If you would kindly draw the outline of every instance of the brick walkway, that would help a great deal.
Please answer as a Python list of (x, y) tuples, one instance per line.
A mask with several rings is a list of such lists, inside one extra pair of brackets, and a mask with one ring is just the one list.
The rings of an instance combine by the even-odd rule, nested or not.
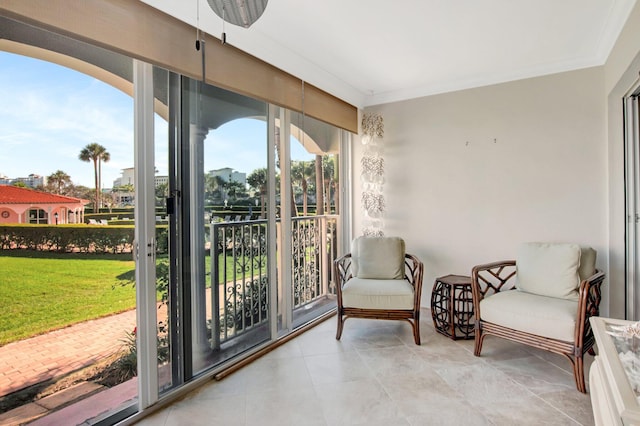
[(136, 323), (136, 311), (132, 310), (123, 313), (96, 320), (89, 321), (28, 339), (8, 344), (0, 348), (0, 397), (16, 391), (53, 378), (62, 376), (78, 369), (88, 366), (121, 350), (126, 333), (132, 331)]

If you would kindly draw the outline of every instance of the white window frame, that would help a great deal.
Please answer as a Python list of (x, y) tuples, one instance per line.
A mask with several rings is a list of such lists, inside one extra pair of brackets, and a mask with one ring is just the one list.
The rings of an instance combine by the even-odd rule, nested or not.
[(137, 330), (138, 403), (140, 412), (158, 401), (157, 337), (156, 330), (157, 317), (156, 282), (155, 196), (154, 129), (153, 65), (134, 59), (133, 68), (134, 94), (134, 156), (135, 178), (135, 241), (134, 246), (137, 308), (136, 306)]

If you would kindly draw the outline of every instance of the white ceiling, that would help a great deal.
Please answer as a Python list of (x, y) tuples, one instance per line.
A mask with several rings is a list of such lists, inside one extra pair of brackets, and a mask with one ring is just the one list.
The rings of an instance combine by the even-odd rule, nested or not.
[[(270, 0), (262, 17), (248, 29), (226, 24), (227, 42), (340, 98), (361, 107), (604, 64), (636, 0)], [(141, 0), (219, 38), (222, 32), (222, 21), (209, 7), (206, 0)]]

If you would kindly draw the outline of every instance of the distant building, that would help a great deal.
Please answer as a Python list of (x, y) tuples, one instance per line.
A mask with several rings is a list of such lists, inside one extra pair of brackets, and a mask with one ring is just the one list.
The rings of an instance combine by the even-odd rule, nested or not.
[(26, 177), (10, 178), (6, 176), (0, 176), (0, 184), (9, 185), (13, 185), (19, 182), (24, 183), (27, 187), (34, 188), (41, 187), (46, 184), (46, 179), (42, 176), (35, 174), (31, 174)]
[(161, 185), (168, 185), (169, 183), (169, 177), (167, 176), (162, 176), (156, 175), (155, 178), (155, 186), (156, 188)]
[(82, 223), (84, 219), (84, 207), (90, 201), (77, 198), (58, 195), (10, 185), (0, 185), (0, 223), (17, 223), (50, 224)]
[(128, 168), (122, 169), (121, 176), (113, 181), (113, 188), (123, 187), (121, 186), (129, 185), (134, 186), (135, 178), (135, 168), (131, 167), (132, 168)]
[[(131, 188), (135, 186), (135, 167), (122, 169), (121, 176), (113, 181), (113, 186), (114, 190), (110, 193), (115, 205), (124, 206), (133, 205), (135, 200), (135, 195), (134, 191), (124, 191), (117, 189), (131, 184)], [(156, 189), (160, 185), (164, 184), (168, 185), (170, 177), (157, 175), (154, 180)]]
[[(113, 188), (123, 187), (121, 186), (130, 185), (134, 186), (135, 178), (135, 167), (128, 168), (122, 169), (121, 176), (113, 181)], [(160, 185), (169, 183), (169, 177), (165, 176), (155, 175), (155, 187), (158, 187)]]
[(232, 181), (240, 183), (246, 186), (247, 182), (247, 177), (246, 173), (234, 171), (232, 168), (220, 168), (222, 169), (213, 170), (209, 171), (209, 175), (213, 177), (219, 176), (221, 178), (226, 182), (230, 182)]
[(134, 192), (129, 192), (119, 191), (117, 192), (113, 192), (112, 195), (115, 205), (122, 207), (126, 206), (130, 206), (134, 205), (135, 196)]

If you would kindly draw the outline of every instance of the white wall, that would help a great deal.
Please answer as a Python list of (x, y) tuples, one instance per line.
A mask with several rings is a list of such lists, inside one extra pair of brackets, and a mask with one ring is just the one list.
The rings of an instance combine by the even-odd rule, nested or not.
[[(364, 112), (381, 112), (385, 123), (385, 139), (386, 182), (384, 188), (387, 204), (385, 234), (402, 236), (407, 242), (408, 251), (418, 255), (425, 263), (423, 306), (427, 307), (434, 278), (451, 273), (468, 275), (475, 264), (514, 258), (517, 246), (522, 241), (568, 241), (592, 246), (599, 252), (598, 267), (606, 269), (608, 252), (606, 109), (604, 98), (604, 67), (593, 68), (371, 107)], [(354, 139), (354, 229), (356, 236), (361, 233), (359, 162), (362, 151), (359, 139)], [(606, 294), (603, 307), (606, 313)]]

